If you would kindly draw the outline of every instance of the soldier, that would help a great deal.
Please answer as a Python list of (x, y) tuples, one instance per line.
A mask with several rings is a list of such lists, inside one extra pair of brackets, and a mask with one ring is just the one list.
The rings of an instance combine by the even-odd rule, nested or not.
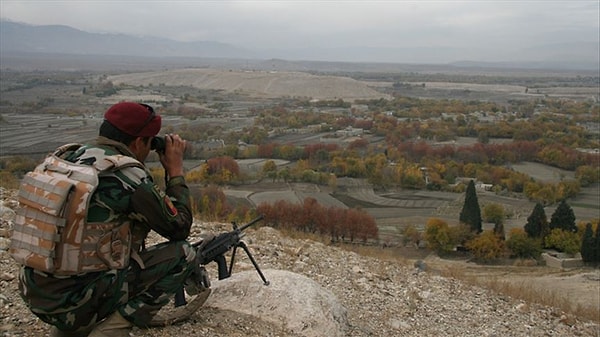
[[(193, 271), (194, 251), (186, 239), (190, 232), (192, 217), (189, 201), (189, 191), (184, 180), (183, 158), (186, 142), (178, 134), (165, 135), (165, 149), (159, 153), (160, 161), (165, 171), (166, 181), (166, 193), (157, 187), (143, 164), (124, 167), (106, 176), (102, 176), (89, 204), (87, 219), (88, 223), (113, 223), (118, 226), (128, 224), (131, 237), (130, 257), (123, 267), (91, 272), (72, 276), (59, 276), (24, 267), (20, 275), (20, 294), (33, 313), (45, 322), (53, 325), (51, 336), (127, 337), (133, 325), (147, 327), (152, 318), (173, 296)], [(151, 150), (151, 140), (161, 129), (161, 117), (148, 105), (130, 102), (123, 102), (114, 105), (107, 110), (96, 141), (65, 155), (64, 159), (79, 164), (90, 165), (106, 156), (118, 154), (133, 157), (142, 164)], [(151, 229), (169, 240), (148, 248), (144, 248), (144, 241)]]

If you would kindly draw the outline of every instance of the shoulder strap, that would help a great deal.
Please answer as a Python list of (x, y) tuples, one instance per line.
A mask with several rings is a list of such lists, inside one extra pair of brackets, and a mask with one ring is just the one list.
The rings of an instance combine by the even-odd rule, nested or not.
[(60, 157), (64, 154), (68, 152), (73, 152), (80, 148), (83, 144), (75, 143), (69, 143), (61, 146), (56, 149), (53, 153), (54, 156)]
[(100, 172), (109, 171), (116, 171), (123, 168), (128, 167), (137, 167), (143, 169), (145, 169), (144, 165), (136, 159), (128, 156), (122, 155), (112, 155), (104, 157), (102, 160), (100, 160), (94, 163), (94, 167)]

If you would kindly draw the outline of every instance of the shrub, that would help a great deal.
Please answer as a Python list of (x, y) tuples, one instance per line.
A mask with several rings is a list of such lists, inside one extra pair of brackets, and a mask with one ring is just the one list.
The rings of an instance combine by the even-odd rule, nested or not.
[(485, 206), (484, 205), (483, 212), (484, 221), (492, 223), (497, 224), (503, 223), (505, 216), (505, 212), (504, 207), (500, 204), (492, 203)]
[(505, 254), (505, 248), (504, 241), (492, 231), (485, 231), (466, 243), (466, 247), (470, 250), (473, 255), (475, 259), (484, 262), (490, 262), (497, 259), (502, 258)]
[(512, 257), (527, 258), (537, 258), (541, 255), (542, 249), (542, 243), (541, 239), (529, 237), (525, 230), (520, 228), (514, 228), (509, 232), (509, 237), (506, 241), (506, 245), (508, 249), (512, 252)]
[(19, 187), (19, 179), (12, 173), (6, 170), (0, 170), (0, 186), (1, 186), (8, 189), (18, 189)]
[(421, 234), (419, 231), (413, 224), (407, 226), (400, 232), (403, 236), (403, 244), (405, 245), (409, 244), (418, 245), (421, 239)]
[(474, 238), (476, 234), (474, 233), (468, 225), (464, 224), (460, 224), (458, 225), (449, 227), (450, 241), (455, 245), (464, 245), (468, 241)]
[(577, 233), (556, 228), (551, 230), (550, 234), (545, 238), (544, 242), (546, 248), (552, 248), (565, 253), (570, 254), (574, 254), (580, 251), (581, 244), (579, 236)]
[(432, 250), (436, 251), (438, 254), (442, 253), (449, 252), (453, 249), (455, 245), (452, 241), (449, 225), (445, 221), (438, 218), (430, 218), (427, 223), (425, 230), (424, 237), (427, 242), (427, 246)]

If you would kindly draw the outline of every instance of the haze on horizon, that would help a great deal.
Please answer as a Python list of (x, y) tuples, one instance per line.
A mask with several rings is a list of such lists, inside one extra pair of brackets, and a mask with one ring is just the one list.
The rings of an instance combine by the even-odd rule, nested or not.
[[(596, 0), (550, 1), (380, 1), (189, 1), (137, 1), (1, 0), (0, 7), (1, 19), (36, 25), (64, 25), (92, 33), (111, 33), (157, 37), (186, 42), (197, 41), (215, 41), (254, 51), (273, 58), (285, 58), (293, 51), (307, 59), (330, 61), (401, 62), (445, 63), (466, 60), (491, 62), (524, 60), (530, 57), (526, 52), (537, 46), (555, 55), (572, 53), (574, 44), (584, 43), (590, 46), (579, 57), (600, 61), (600, 2)], [(353, 55), (348, 51), (361, 49), (363, 53)]]

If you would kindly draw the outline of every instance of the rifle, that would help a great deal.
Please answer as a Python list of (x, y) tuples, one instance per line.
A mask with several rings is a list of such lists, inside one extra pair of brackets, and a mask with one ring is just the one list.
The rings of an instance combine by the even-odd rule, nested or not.
[[(246, 253), (265, 285), (269, 285), (269, 281), (266, 279), (259, 266), (250, 252), (246, 244), (241, 239), (246, 235), (242, 232), (265, 217), (262, 214), (239, 228), (235, 222), (232, 223), (234, 229), (230, 232), (222, 233), (210, 240), (205, 240), (191, 244), (196, 250), (196, 256), (195, 263), (196, 267), (201, 268), (211, 262), (216, 262), (218, 266), (218, 279), (221, 280), (230, 277), (232, 272), (237, 248), (242, 248)], [(186, 303), (184, 292), (184, 288), (182, 286), (175, 295), (175, 306), (185, 305)], [(229, 267), (227, 267), (225, 255), (230, 249), (233, 249)], [(198, 281), (204, 283), (208, 283), (205, 275), (203, 279)]]

